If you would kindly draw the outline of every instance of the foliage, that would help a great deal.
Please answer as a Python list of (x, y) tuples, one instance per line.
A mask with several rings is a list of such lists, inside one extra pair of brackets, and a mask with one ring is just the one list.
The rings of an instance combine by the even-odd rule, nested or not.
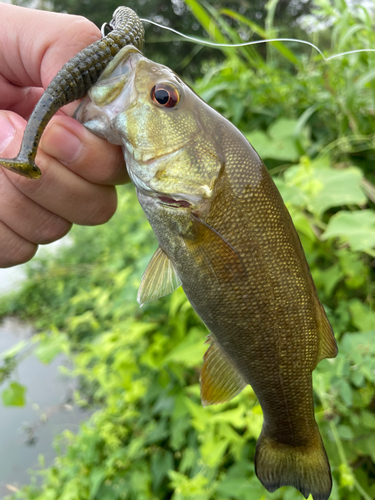
[[(73, 360), (72, 375), (81, 378), (81, 388), (76, 394), (77, 404), (98, 408), (76, 436), (65, 431), (56, 443), (58, 457), (52, 467), (42, 470), (43, 484), (35, 482), (16, 494), (16, 498), (50, 500), (122, 499), (223, 500), (300, 499), (301, 495), (292, 488), (283, 488), (271, 495), (266, 492), (254, 475), (255, 443), (262, 425), (261, 409), (250, 386), (230, 403), (203, 409), (199, 397), (199, 375), (207, 332), (180, 289), (169, 296), (139, 309), (135, 299), (142, 272), (157, 245), (138, 205), (131, 185), (119, 190), (119, 209), (113, 220), (104, 226), (93, 228), (74, 227), (71, 246), (54, 256), (37, 259), (29, 267), (29, 279), (21, 291), (7, 300), (0, 312), (32, 319), (40, 332), (32, 340), (32, 350), (46, 363), (61, 351)], [(285, 46), (273, 47), (265, 56), (251, 52), (224, 52), (225, 60), (220, 66), (206, 64), (206, 74), (194, 87), (212, 105), (238, 125), (266, 161), (299, 232), (317, 289), (339, 341), (338, 358), (321, 362), (314, 373), (316, 415), (330, 459), (334, 481), (332, 500), (358, 500), (375, 498), (375, 332), (374, 287), (375, 227), (373, 160), (374, 67), (373, 54), (355, 54), (325, 64), (316, 54), (301, 55), (293, 50), (294, 62)], [(373, 19), (365, 9), (350, 10), (342, 0), (331, 3), (319, 0), (319, 12), (333, 27), (315, 35), (326, 39), (332, 34), (332, 53), (374, 44)], [(15, 387), (10, 368), (25, 347), (18, 351), (7, 353), (0, 375), (5, 381), (5, 395)], [(201, 22), (216, 13), (192, 9)], [(220, 29), (232, 29), (222, 20), (217, 22)]]
[[(169, 66), (174, 70), (183, 72), (185, 77), (199, 74), (202, 60), (209, 58), (222, 61), (220, 51), (206, 48), (203, 53), (200, 47), (184, 41), (181, 37), (162, 30), (158, 27), (145, 23), (146, 38), (145, 55), (152, 59)], [(141, 18), (149, 19), (165, 26), (170, 26), (183, 33), (192, 35), (199, 38), (207, 37), (210, 32), (210, 28), (197, 22), (191, 13), (189, 2), (182, 0), (127, 0), (126, 5), (135, 10)], [(117, 0), (54, 0), (11, 0), (16, 4), (84, 16), (93, 22), (99, 27), (105, 22), (110, 21), (113, 13), (119, 4)], [(311, 10), (312, 0), (294, 1), (291, 7), (289, 0), (281, 0), (271, 3), (275, 4), (272, 8), (272, 16), (277, 22), (285, 36), (297, 35), (301, 30), (297, 21)], [(262, 0), (253, 0), (249, 2), (245, 0), (208, 0), (207, 5), (218, 9), (235, 7), (242, 15), (252, 19), (256, 19), (260, 29), (264, 28), (267, 21), (268, 4)], [(248, 39), (253, 34), (248, 30), (242, 30), (243, 39)]]
[[(348, 160), (362, 168), (369, 179), (375, 181), (373, 165), (373, 115), (375, 107), (374, 52), (361, 52), (325, 62), (313, 48), (304, 45), (288, 44), (299, 57), (293, 59), (285, 44), (280, 43), (276, 47), (269, 44), (264, 58), (252, 48), (234, 50), (222, 49), (227, 57), (220, 66), (206, 62), (205, 75), (195, 87), (205, 100), (247, 134), (256, 132), (256, 148), (260, 144), (262, 158), (269, 159), (267, 166), (279, 165), (284, 161), (294, 161), (302, 155), (330, 154), (336, 162)], [(327, 43), (327, 35), (331, 36), (329, 49), (325, 51), (327, 57), (343, 52), (358, 49), (370, 49), (375, 46), (374, 21), (369, 12), (360, 7), (352, 12), (343, 0), (335, 0), (334, 7), (327, 0), (319, 0), (316, 15), (324, 18), (326, 24), (333, 24), (332, 29), (316, 32), (313, 41), (322, 49)], [(233, 43), (242, 41), (226, 22), (228, 15), (239, 21), (239, 29), (250, 23), (236, 12), (226, 9), (213, 12), (219, 21), (216, 26), (232, 36)], [(272, 36), (250, 22), (252, 33), (264, 38)], [(192, 13), (207, 27), (207, 22), (201, 11), (193, 8)], [(288, 142), (282, 149), (288, 149), (288, 157), (280, 154), (280, 145), (286, 138)], [(217, 43), (223, 40), (212, 28), (211, 33)], [(187, 0), (192, 8), (198, 0)], [(274, 135), (279, 133), (277, 142)], [(247, 136), (252, 140), (255, 135)]]

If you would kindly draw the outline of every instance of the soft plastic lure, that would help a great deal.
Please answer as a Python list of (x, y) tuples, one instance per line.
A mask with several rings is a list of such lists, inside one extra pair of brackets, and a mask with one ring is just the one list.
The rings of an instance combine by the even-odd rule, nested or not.
[(105, 36), (84, 49), (64, 65), (46, 89), (31, 115), (25, 130), (19, 154), (14, 159), (0, 159), (0, 166), (26, 177), (36, 179), (41, 176), (41, 172), (35, 163), (35, 159), (40, 138), (46, 126), (52, 117), (61, 107), (85, 96), (90, 88), (96, 83), (100, 75), (117, 53), (126, 45), (130, 44), (141, 50), (143, 45), (144, 37), (144, 29), (141, 21), (137, 15), (132, 9), (125, 7), (118, 7), (114, 13), (112, 21), (106, 25), (111, 31)]

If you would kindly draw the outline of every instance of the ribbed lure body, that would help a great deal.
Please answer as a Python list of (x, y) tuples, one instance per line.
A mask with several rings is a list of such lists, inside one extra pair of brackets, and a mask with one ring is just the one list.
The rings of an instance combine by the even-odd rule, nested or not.
[(85, 48), (64, 65), (46, 89), (30, 117), (24, 135), (20, 151), (17, 157), (13, 159), (0, 159), (0, 166), (27, 177), (32, 178), (39, 178), (41, 174), (39, 169), (34, 162), (41, 136), (46, 126), (54, 114), (62, 107), (85, 96), (90, 88), (96, 83), (100, 75), (117, 53), (126, 45), (132, 45), (141, 50), (143, 45), (144, 37), (144, 31), (142, 23), (136, 13), (128, 7), (119, 7), (114, 13), (110, 26), (112, 30), (108, 35)]

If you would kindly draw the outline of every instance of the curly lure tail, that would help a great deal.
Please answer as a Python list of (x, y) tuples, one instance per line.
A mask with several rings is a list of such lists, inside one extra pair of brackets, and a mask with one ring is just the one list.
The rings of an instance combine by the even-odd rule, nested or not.
[(294, 446), (278, 442), (267, 435), (263, 429), (256, 446), (255, 465), (256, 475), (269, 492), (273, 492), (281, 486), (293, 486), (298, 490), (307, 498), (311, 494), (314, 500), (328, 500), (332, 489), (332, 482), (330, 466), (318, 428), (316, 427), (314, 435), (308, 444), (304, 446)]
[(25, 130), (19, 154), (14, 159), (0, 159), (0, 166), (26, 177), (36, 179), (40, 177), (41, 172), (35, 163), (35, 159), (40, 139), (45, 128), (52, 117), (61, 107), (85, 96), (90, 88), (96, 83), (100, 75), (117, 53), (126, 45), (132, 44), (141, 51), (143, 46), (144, 36), (144, 31), (142, 23), (137, 15), (132, 9), (125, 7), (118, 7), (113, 15), (113, 19), (109, 25), (112, 30), (108, 35), (85, 48), (63, 66), (46, 89), (31, 115)]

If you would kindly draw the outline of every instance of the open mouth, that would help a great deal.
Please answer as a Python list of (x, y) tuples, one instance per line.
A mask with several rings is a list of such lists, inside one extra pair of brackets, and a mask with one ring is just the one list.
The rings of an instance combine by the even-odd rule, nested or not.
[(173, 207), (180, 207), (187, 208), (191, 206), (191, 205), (192, 204), (185, 200), (175, 200), (171, 198), (162, 196), (159, 196), (158, 198), (164, 206), (165, 205)]

